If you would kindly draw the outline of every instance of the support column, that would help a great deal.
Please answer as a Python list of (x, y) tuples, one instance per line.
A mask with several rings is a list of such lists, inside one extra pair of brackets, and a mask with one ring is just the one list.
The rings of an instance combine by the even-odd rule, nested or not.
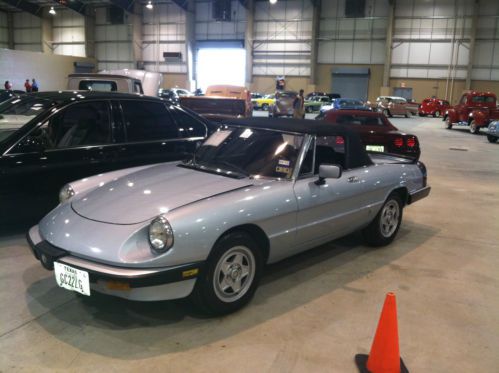
[(186, 60), (187, 70), (187, 88), (191, 91), (193, 91), (198, 87), (196, 82), (197, 78), (195, 68), (196, 51), (195, 34), (195, 0), (190, 0), (188, 3), (186, 12), (185, 37), (186, 50), (187, 56)]
[(390, 95), (390, 85), (389, 87), (391, 65), (392, 53), (392, 42), (394, 25), (395, 3), (396, 0), (389, 0), (389, 14), (388, 18), (386, 38), (384, 67), (383, 76), (383, 81), (380, 93), (380, 95)]
[(48, 10), (44, 9), (43, 14), (41, 18), (41, 39), (42, 49), (43, 53), (53, 54), (53, 44), (52, 46), (53, 38), (53, 19), (52, 15), (48, 14)]
[(318, 84), (317, 77), (317, 60), (319, 43), (320, 25), (321, 0), (312, 0), (313, 8), (312, 31), (311, 51), (310, 72), (310, 83), (313, 87), (312, 91), (316, 91), (316, 85)]
[(247, 0), (247, 20), (245, 32), (245, 39), (246, 61), (246, 88), (251, 88), (251, 84), (253, 83), (253, 51), (254, 29), (254, 17), (255, 7), (254, 0)]
[(142, 46), (143, 38), (142, 15), (142, 6), (140, 2), (134, 2), (133, 13), (130, 13), (129, 16), (131, 20), (132, 33), (132, 43), (133, 57), (134, 69), (143, 68), (143, 61)]
[(464, 89), (467, 90), (471, 89), (471, 80), (473, 60), (475, 48), (476, 33), (477, 27), (478, 18), (479, 4), (479, 0), (474, 1), (472, 22), (470, 34), (469, 59), (468, 62), (466, 80)]
[(86, 7), (86, 14), (84, 18), (85, 48), (85, 56), (91, 58), (95, 58), (95, 7), (88, 5)]
[(7, 39), (8, 48), (10, 49), (14, 49), (14, 29), (13, 14), (12, 12), (8, 12), (6, 13), (7, 19), (7, 35), (8, 41)]

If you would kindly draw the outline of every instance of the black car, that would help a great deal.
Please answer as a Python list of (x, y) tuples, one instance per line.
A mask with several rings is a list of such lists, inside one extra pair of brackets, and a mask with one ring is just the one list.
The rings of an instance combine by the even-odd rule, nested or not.
[(43, 92), (12, 99), (0, 104), (0, 225), (10, 222), (28, 221), (39, 218), (57, 205), (59, 189), (69, 181), (112, 170), (147, 164), (183, 159), (189, 156), (204, 140), (210, 132), (210, 123), (194, 113), (158, 98), (118, 93), (96, 92)]
[(8, 90), (0, 89), (0, 103), (5, 101), (13, 97), (16, 97), (25, 94), (25, 92), (24, 91), (14, 90)]

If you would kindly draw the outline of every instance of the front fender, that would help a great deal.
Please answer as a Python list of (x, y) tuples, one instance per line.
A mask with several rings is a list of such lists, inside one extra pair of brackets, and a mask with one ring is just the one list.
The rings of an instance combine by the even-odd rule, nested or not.
[(447, 117), (451, 123), (456, 123), (458, 120), (458, 116), (456, 111), (454, 110), (456, 109), (449, 109), (447, 112)]
[(471, 112), (469, 117), (471, 122), (471, 120), (474, 120), (477, 126), (486, 126), (488, 123), (488, 115), (482, 111), (478, 110), (475, 110)]

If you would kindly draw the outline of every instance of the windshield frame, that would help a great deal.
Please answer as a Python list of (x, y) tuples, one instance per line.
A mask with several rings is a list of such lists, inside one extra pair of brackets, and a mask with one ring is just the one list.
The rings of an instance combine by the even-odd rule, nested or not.
[[(214, 133), (223, 129), (234, 129), (243, 130), (250, 129), (256, 131), (266, 131), (302, 137), (303, 139), (297, 154), (294, 168), (290, 177), (278, 177), (250, 174), (243, 175), (232, 170), (224, 170), (225, 172), (216, 171), (221, 167), (208, 167), (203, 164), (197, 163), (195, 153), (190, 159), (182, 161), (178, 166), (191, 167), (202, 172), (208, 172), (218, 174), (222, 176), (253, 179), (260, 180), (267, 180), (290, 181), (294, 182), (298, 177), (299, 171), (305, 156), (305, 148), (307, 148), (310, 141), (311, 135), (306, 133), (288, 131), (284, 131), (267, 128), (254, 128), (250, 126), (235, 125), (229, 123), (221, 125)], [(238, 173), (240, 177), (237, 176)]]

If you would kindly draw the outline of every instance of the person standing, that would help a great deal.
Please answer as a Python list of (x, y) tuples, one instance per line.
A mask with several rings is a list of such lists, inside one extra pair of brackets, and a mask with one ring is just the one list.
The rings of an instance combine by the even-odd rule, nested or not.
[(12, 90), (12, 83), (11, 85), (10, 81), (6, 80), (4, 86), (5, 90)]
[(31, 92), (32, 91), (32, 87), (29, 80), (30, 79), (26, 79), (26, 80), (24, 84), (25, 89), (27, 93)]
[(304, 117), (304, 91), (305, 90), (301, 89), (296, 97), (293, 102), (293, 118), (303, 119)]
[(34, 78), (33, 77), (31, 86), (32, 88), (32, 92), (38, 92), (39, 90), (39, 88), (38, 84)]

